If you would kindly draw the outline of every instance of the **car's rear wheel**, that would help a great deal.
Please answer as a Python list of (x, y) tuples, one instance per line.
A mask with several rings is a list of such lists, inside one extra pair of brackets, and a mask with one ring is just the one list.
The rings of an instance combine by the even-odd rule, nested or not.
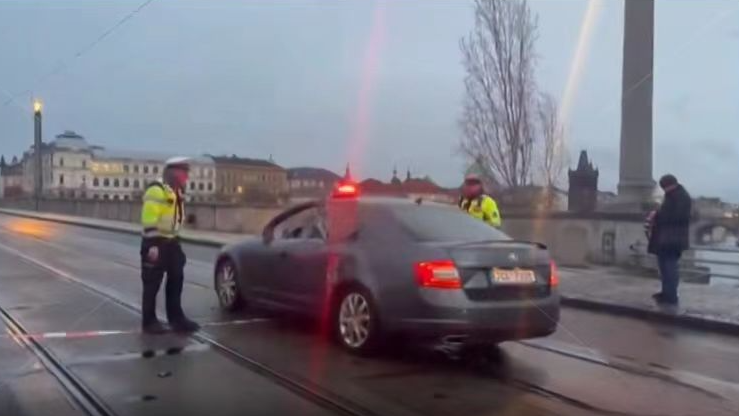
[(366, 291), (358, 288), (351, 288), (343, 292), (339, 297), (334, 315), (334, 332), (337, 342), (348, 351), (359, 354), (367, 354), (376, 350), (380, 336), (380, 329), (378, 315), (372, 299)]
[(235, 266), (231, 260), (226, 259), (221, 261), (216, 269), (215, 286), (216, 291), (221, 307), (225, 310), (231, 312), (239, 310), (243, 307), (244, 301), (240, 289), (238, 273)]

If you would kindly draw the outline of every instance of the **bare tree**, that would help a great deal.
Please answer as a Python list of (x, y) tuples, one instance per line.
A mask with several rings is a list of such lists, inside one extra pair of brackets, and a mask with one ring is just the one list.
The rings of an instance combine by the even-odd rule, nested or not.
[(564, 128), (561, 124), (558, 115), (558, 108), (555, 100), (551, 95), (543, 93), (540, 97), (537, 109), (537, 114), (539, 133), (542, 143), (537, 147), (540, 154), (536, 155), (539, 174), (544, 185), (549, 189), (560, 185), (563, 179), (564, 172), (569, 163), (569, 157), (565, 148), (564, 138)]
[(531, 13), (526, 0), (475, 0), (475, 27), (471, 33), (460, 41), (460, 47), (466, 72), (465, 83), (466, 93), (460, 122), (463, 133), (461, 149), (470, 159), (481, 163), (492, 173), (495, 180), (505, 186), (514, 187), (525, 185), (530, 181), (535, 130), (536, 96), (536, 86), (534, 78), (535, 54), (534, 45), (537, 35), (538, 21)]

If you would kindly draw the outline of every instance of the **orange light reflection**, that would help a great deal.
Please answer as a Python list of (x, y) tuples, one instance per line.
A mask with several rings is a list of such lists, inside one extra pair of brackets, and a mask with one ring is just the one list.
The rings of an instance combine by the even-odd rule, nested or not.
[(44, 222), (27, 219), (12, 219), (9, 223), (7, 227), (12, 232), (33, 237), (46, 239), (53, 236), (56, 230), (49, 224)]

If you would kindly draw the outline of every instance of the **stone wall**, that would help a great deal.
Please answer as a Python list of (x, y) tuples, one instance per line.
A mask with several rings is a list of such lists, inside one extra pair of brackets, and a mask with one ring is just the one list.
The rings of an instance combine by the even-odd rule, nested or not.
[[(219, 205), (191, 203), (186, 206), (186, 215), (194, 216), (195, 222), (187, 227), (203, 230), (251, 234), (260, 233), (265, 224), (282, 210), (278, 208), (260, 208), (229, 205)], [(141, 202), (127, 201), (47, 199), (41, 199), (40, 204), (40, 211), (67, 215), (120, 221), (136, 223), (140, 222)], [(33, 200), (25, 199), (0, 199), (0, 206), (8, 208), (34, 210), (35, 206)]]
[(630, 265), (634, 263), (634, 254), (639, 252), (643, 253), (646, 242), (643, 227), (643, 216), (639, 214), (612, 214), (592, 213), (588, 214), (558, 213), (543, 214), (509, 213), (503, 220), (503, 230), (514, 238), (539, 242), (546, 244), (556, 261), (562, 265), (579, 266), (589, 263)]

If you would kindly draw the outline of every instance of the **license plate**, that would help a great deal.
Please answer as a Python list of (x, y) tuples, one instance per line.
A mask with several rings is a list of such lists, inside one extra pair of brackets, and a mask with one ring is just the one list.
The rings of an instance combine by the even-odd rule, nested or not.
[(507, 269), (493, 268), (492, 274), (493, 282), (499, 284), (530, 284), (535, 283), (536, 279), (535, 274), (533, 270), (515, 268), (513, 269)]

